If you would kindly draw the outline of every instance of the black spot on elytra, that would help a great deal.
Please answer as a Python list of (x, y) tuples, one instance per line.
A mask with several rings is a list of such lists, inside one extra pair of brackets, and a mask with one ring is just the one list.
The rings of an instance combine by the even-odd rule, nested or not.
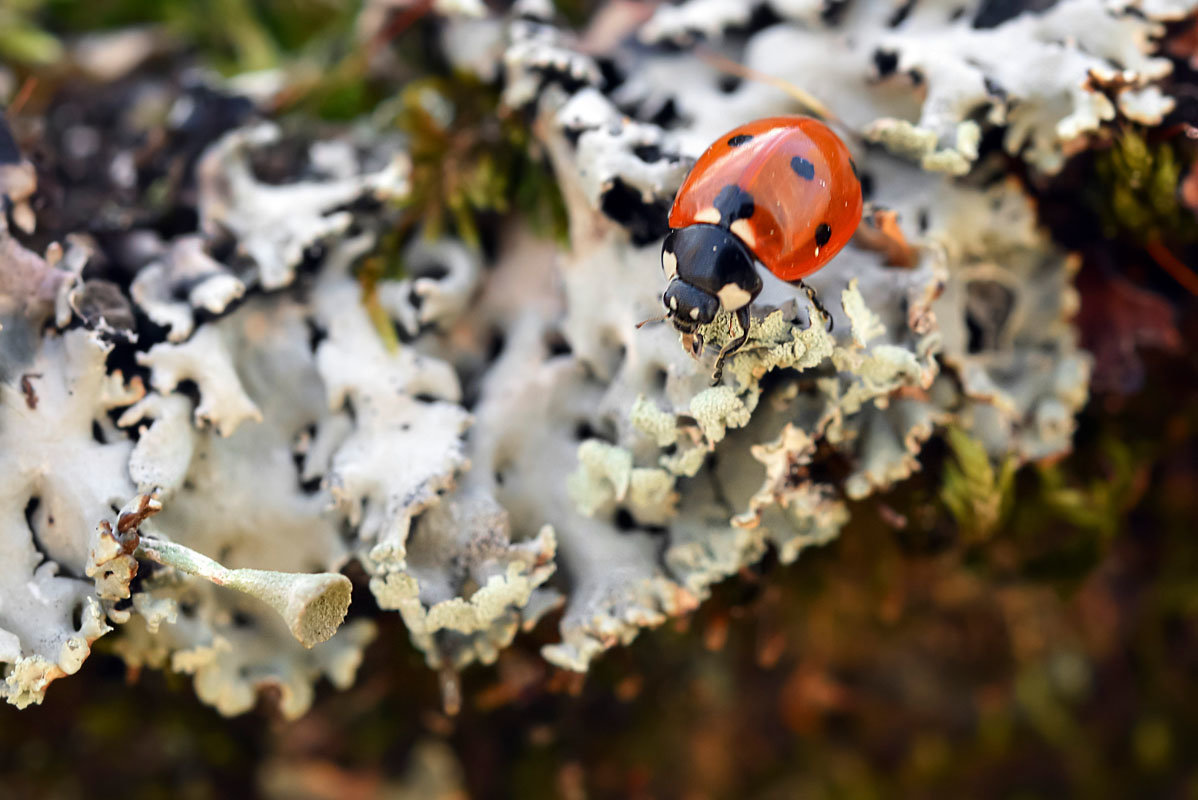
[(740, 147), (753, 139), (754, 137), (748, 134), (738, 134), (728, 139), (726, 144), (730, 147)]
[(755, 209), (755, 204), (751, 195), (739, 186), (733, 185), (728, 185), (721, 190), (714, 202), (714, 206), (720, 213), (720, 222), (721, 226), (727, 227), (737, 220), (751, 218)]
[(822, 247), (826, 245), (830, 239), (832, 231), (830, 226), (826, 223), (822, 223), (816, 228), (815, 235), (815, 240), (817, 247)]
[(793, 171), (800, 177), (809, 181), (814, 179), (815, 172), (813, 163), (806, 159), (800, 156), (796, 156), (791, 159), (790, 165)]

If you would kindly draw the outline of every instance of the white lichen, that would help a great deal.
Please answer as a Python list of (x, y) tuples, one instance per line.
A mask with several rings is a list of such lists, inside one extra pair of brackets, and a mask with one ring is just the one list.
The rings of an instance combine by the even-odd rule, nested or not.
[(277, 126), (265, 123), (231, 132), (207, 151), (197, 168), (201, 230), (209, 237), (229, 235), (236, 239), (238, 252), (249, 258), (257, 268), (257, 282), (265, 289), (275, 289), (290, 284), (307, 248), (327, 238), (346, 233), (354, 216), (342, 207), (364, 196), (382, 200), (406, 197), (408, 161), (398, 154), (391, 163), (376, 172), (326, 180), (301, 181), (279, 186), (263, 183), (254, 176), (248, 158), (249, 150), (271, 145), (282, 136)]

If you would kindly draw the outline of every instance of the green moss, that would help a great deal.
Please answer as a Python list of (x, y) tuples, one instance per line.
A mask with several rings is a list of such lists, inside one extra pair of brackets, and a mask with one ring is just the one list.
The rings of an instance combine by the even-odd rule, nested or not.
[(411, 225), (419, 224), (429, 238), (452, 232), (471, 246), (479, 246), (480, 216), (518, 211), (540, 232), (564, 240), (567, 231), (564, 202), (550, 170), (530, 153), (532, 138), (528, 125), (520, 115), (501, 105), (498, 89), (469, 74), (457, 73), (450, 76), (425, 78), (407, 84), (396, 99), (393, 122), (409, 136), (409, 152), (413, 163), (412, 194), (406, 204)]
[(402, 258), (403, 245), (417, 230), (430, 239), (453, 234), (475, 250), (482, 247), (481, 229), (486, 222), (515, 213), (537, 233), (564, 242), (568, 232), (564, 201), (551, 170), (531, 152), (532, 134), (523, 116), (501, 105), (499, 89), (465, 72), (410, 81), (394, 98), (376, 111), (376, 121), (389, 121), (407, 135), (407, 151), (412, 162), (411, 193), (402, 203), (395, 227), (383, 237), (375, 257), (367, 261), (359, 272), (364, 301), (389, 348), (397, 345), (392, 327), (377, 303), (375, 288), (379, 280), (400, 278), (406, 273)]
[(941, 500), (957, 523), (967, 540), (977, 543), (986, 540), (999, 530), (1011, 512), (1016, 464), (1014, 458), (1007, 458), (996, 469), (982, 444), (957, 428), (950, 428), (946, 436), (954, 458), (946, 465), (940, 493)]
[(553, 5), (555, 9), (570, 26), (578, 28), (583, 26), (599, 6), (598, 0), (553, 0)]
[(1130, 449), (1125, 443), (1112, 438), (1103, 442), (1104, 475), (1090, 479), (1083, 484), (1071, 484), (1064, 470), (1058, 465), (1045, 465), (1038, 469), (1041, 486), (1040, 497), (1050, 515), (1081, 530), (1097, 534), (1106, 539), (1113, 538), (1123, 526), (1125, 514), (1142, 492), (1139, 469)]
[(22, 0), (40, 7), (40, 15), (49, 29), (66, 33), (116, 28), (136, 24), (158, 24), (197, 49), (201, 57), (211, 65), (230, 73), (284, 66), (293, 59), (327, 56), (332, 48), (344, 49), (346, 39), (352, 32), (352, 24), (361, 6), (360, 2), (331, 3), (320, 0), (198, 0), (182, 3), (165, 0), (102, 0), (82, 4), (74, 0)]
[(1181, 243), (1194, 241), (1198, 234), (1193, 223), (1193, 214), (1181, 204), (1178, 189), (1187, 167), (1187, 153), (1168, 139), (1152, 140), (1135, 128), (1127, 127), (1117, 133), (1110, 148), (1100, 153), (1095, 162), (1095, 187), (1090, 194), (1090, 202), (1100, 216), (1106, 235), (1111, 237), (1128, 236), (1142, 244), (1156, 240)]
[(31, 19), (24, 15), (21, 2), (9, 7), (0, 7), (0, 61), (11, 63), (37, 66), (51, 64), (61, 57), (62, 47), (57, 38), (38, 27)]

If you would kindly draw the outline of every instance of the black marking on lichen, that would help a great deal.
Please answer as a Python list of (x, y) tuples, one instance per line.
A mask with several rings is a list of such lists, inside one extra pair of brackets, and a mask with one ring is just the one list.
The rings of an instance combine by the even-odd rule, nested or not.
[(641, 192), (617, 177), (601, 197), (600, 208), (604, 214), (628, 230), (634, 243), (639, 246), (658, 240), (668, 232), (669, 201), (664, 199), (645, 202)]
[(655, 144), (645, 144), (633, 146), (633, 153), (641, 160), (647, 163), (654, 163), (661, 160), (665, 157), (660, 147)]
[(899, 60), (897, 52), (879, 49), (874, 51), (873, 58), (874, 64), (879, 76), (884, 78), (894, 73), (897, 69)]
[(647, 117), (646, 121), (667, 130), (675, 128), (685, 122), (685, 119), (679, 111), (674, 98), (668, 98), (665, 102), (650, 115)]
[(800, 156), (796, 156), (791, 159), (790, 165), (793, 171), (800, 177), (809, 181), (814, 179), (815, 172), (813, 163), (806, 159)]
[(859, 178), (861, 189), (863, 199), (868, 200), (872, 197), (874, 189), (874, 179), (871, 173), (863, 173)]
[(722, 93), (726, 94), (730, 94), (736, 91), (743, 82), (743, 79), (732, 75), (725, 75), (718, 77), (717, 86)]
[(734, 148), (742, 146), (754, 138), (752, 135), (746, 134), (739, 134), (732, 137), (727, 140), (727, 145)]
[(848, 0), (826, 0), (820, 14), (822, 22), (831, 27), (839, 26), (843, 19), (844, 13), (847, 9), (848, 5)]
[(753, 215), (755, 208), (753, 197), (746, 191), (737, 185), (729, 184), (722, 189), (714, 202), (714, 206), (720, 213), (720, 225), (727, 228), (734, 222), (740, 219), (747, 219)]
[(1008, 95), (1004, 88), (990, 77), (986, 76), (983, 79), (985, 89), (988, 95), (1001, 101), (1005, 101)]
[(822, 247), (826, 245), (830, 239), (832, 231), (830, 226), (826, 223), (822, 223), (816, 228), (815, 235), (815, 240), (817, 247)]
[(996, 27), (1026, 12), (1042, 12), (1055, 5), (1058, 0), (983, 0), (972, 21), (972, 26), (976, 29), (987, 29)]
[(888, 22), (888, 27), (894, 28), (903, 24), (909, 15), (915, 4), (915, 0), (906, 0), (892, 15)]

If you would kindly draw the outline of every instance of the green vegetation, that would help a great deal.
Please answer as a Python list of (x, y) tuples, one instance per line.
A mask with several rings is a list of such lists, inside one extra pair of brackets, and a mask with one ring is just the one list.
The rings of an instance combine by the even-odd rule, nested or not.
[(960, 429), (955, 428), (948, 430), (946, 436), (955, 459), (946, 466), (940, 497), (967, 539), (977, 542), (985, 541), (1000, 528), (1009, 515), (1012, 507), (1014, 478), (1017, 464), (1014, 458), (1009, 457), (996, 469), (981, 443), (971, 438)]
[(1111, 237), (1127, 236), (1142, 244), (1156, 240), (1172, 243), (1188, 243), (1198, 238), (1198, 227), (1194, 223), (1193, 211), (1182, 206), (1178, 188), (1192, 158), (1192, 145), (1176, 143), (1173, 138), (1151, 137), (1145, 131), (1129, 126), (1117, 130), (1109, 147), (1098, 154), (1095, 165), (1095, 179), (1089, 194), (1091, 203), (1099, 213), (1106, 234)]

